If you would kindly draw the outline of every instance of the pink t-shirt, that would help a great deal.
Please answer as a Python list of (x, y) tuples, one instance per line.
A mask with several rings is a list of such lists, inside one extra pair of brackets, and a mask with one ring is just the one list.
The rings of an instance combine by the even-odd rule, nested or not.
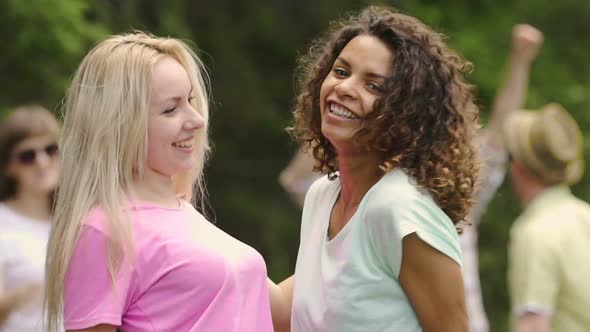
[(131, 213), (135, 256), (122, 264), (113, 286), (107, 267), (107, 236), (104, 211), (99, 208), (93, 209), (86, 218), (81, 234), (66, 274), (64, 297), (64, 321), (66, 329), (84, 329), (100, 324), (108, 324), (119, 326), (126, 332), (154, 331), (161, 332), (264, 332), (273, 331), (270, 309), (266, 267), (262, 256), (254, 249), (231, 237), (209, 222), (188, 203), (184, 201), (179, 209), (166, 208), (143, 202), (135, 202)]

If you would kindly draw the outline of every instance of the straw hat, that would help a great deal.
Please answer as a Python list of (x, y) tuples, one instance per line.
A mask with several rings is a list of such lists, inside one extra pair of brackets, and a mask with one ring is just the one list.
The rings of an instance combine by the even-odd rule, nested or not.
[(518, 110), (509, 115), (504, 124), (503, 133), (506, 146), (513, 159), (522, 163), (542, 180), (548, 184), (573, 184), (580, 180), (584, 171), (584, 164), (582, 152), (582, 134), (576, 122), (562, 106), (553, 103), (545, 106), (540, 110), (536, 111)]

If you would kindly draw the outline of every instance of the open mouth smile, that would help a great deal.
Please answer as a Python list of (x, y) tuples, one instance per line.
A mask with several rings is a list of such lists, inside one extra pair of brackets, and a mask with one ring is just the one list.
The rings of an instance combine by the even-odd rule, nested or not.
[(360, 119), (360, 117), (354, 113), (344, 106), (340, 104), (333, 102), (328, 102), (327, 104), (327, 108), (330, 114), (343, 119), (352, 119), (350, 120)]

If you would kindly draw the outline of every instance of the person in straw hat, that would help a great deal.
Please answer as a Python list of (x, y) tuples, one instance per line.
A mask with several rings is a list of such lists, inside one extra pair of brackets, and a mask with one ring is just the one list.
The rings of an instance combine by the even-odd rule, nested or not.
[(572, 332), (590, 331), (590, 289), (588, 282), (590, 275), (590, 205), (572, 195), (568, 186), (579, 181), (583, 174), (584, 166), (582, 155), (582, 134), (576, 122), (563, 107), (557, 104), (550, 104), (537, 111), (516, 111), (506, 119), (503, 132), (507, 148), (510, 154), (510, 173), (513, 190), (525, 208), (512, 227), (510, 234), (508, 277), (515, 331), (565, 331)]

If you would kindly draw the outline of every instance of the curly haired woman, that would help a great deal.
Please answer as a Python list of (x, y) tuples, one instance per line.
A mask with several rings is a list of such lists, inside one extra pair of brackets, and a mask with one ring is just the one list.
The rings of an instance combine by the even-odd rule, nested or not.
[[(467, 324), (457, 223), (464, 219), (471, 204), (477, 169), (472, 139), (477, 127), (477, 108), (474, 104), (472, 88), (463, 78), (471, 66), (445, 45), (441, 36), (416, 19), (382, 7), (369, 7), (357, 15), (336, 24), (324, 38), (316, 42), (301, 62), (302, 73), (300, 90), (294, 115), (294, 125), (290, 130), (295, 139), (311, 149), (316, 160), (316, 168), (326, 174), (312, 185), (306, 197), (302, 219), (301, 238), (294, 280), (291, 331), (467, 331)], [(281, 285), (286, 289), (293, 280), (289, 279)]]

